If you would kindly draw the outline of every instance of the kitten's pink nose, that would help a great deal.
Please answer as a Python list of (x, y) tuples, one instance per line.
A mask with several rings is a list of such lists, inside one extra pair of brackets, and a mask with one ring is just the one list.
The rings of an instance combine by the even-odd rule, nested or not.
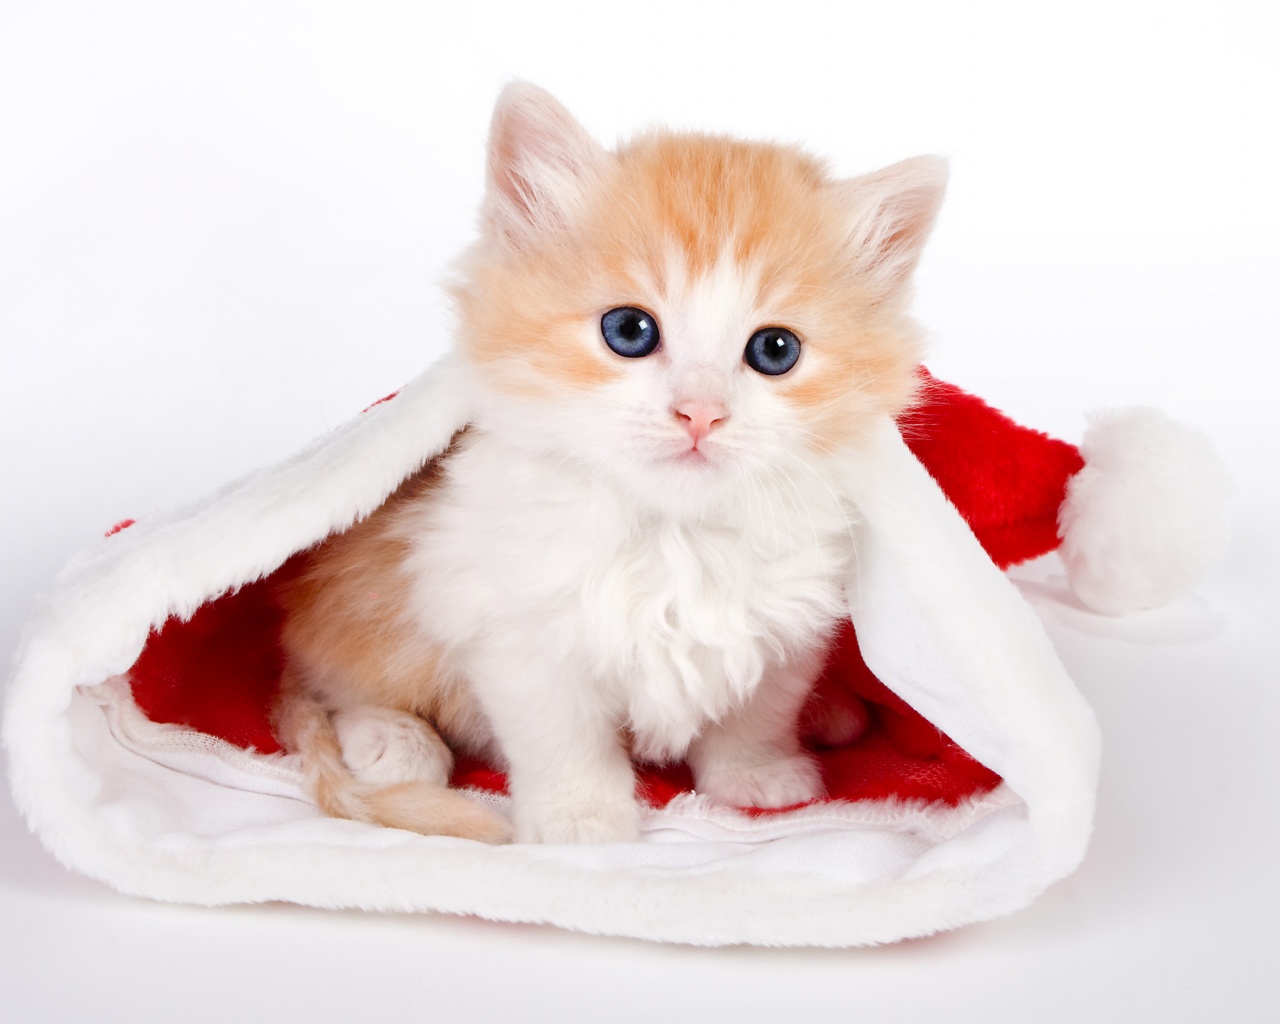
[(672, 407), (676, 420), (688, 433), (696, 450), (698, 442), (726, 419), (727, 414), (723, 405), (715, 402), (697, 401), (687, 401), (678, 403)]

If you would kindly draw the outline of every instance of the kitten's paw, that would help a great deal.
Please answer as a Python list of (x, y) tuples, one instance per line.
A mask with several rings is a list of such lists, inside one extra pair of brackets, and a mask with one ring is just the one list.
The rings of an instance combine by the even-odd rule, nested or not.
[(854, 694), (842, 693), (839, 697), (829, 700), (822, 706), (810, 712), (803, 733), (825, 748), (838, 748), (852, 745), (865, 733), (870, 723), (870, 713), (865, 703)]
[(788, 807), (809, 802), (822, 796), (824, 790), (819, 769), (815, 761), (806, 755), (792, 755), (761, 762), (723, 764), (707, 768), (697, 774), (697, 790), (731, 805), (741, 807), (774, 808)]
[(359, 781), (377, 786), (387, 786), (418, 781), (447, 785), (453, 762), (452, 753), (430, 724), (416, 716), (391, 709), (372, 706), (355, 706), (336, 710), (333, 715), (333, 724), (338, 737), (344, 763)]
[(640, 839), (640, 808), (633, 799), (624, 801), (545, 804), (516, 810), (516, 841), (534, 843), (575, 843), (635, 842)]

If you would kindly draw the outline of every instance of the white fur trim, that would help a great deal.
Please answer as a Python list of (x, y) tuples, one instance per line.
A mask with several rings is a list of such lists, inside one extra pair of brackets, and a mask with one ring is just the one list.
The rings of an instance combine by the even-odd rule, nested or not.
[(1060, 511), (1061, 555), (1067, 567), (1070, 584), (1080, 600), (1094, 610), (1109, 614), (1122, 614), (1160, 606), (1193, 587), (1225, 552), (1228, 538), (1227, 497), (1231, 486), (1223, 463), (1205, 436), (1151, 408), (1134, 408), (1094, 416), (1080, 449), (1087, 465), (1069, 481), (1067, 497)]
[(913, 804), (831, 804), (754, 820), (689, 796), (648, 817), (641, 843), (494, 847), (323, 817), (299, 795), (289, 759), (248, 755), (214, 739), (142, 719), (119, 676), (136, 660), (151, 627), (276, 568), (291, 554), (368, 512), (425, 459), (440, 451), (468, 415), (447, 362), (375, 409), (274, 469), (253, 475), (187, 510), (138, 524), (74, 560), (29, 626), (7, 697), (4, 733), (14, 797), (32, 828), (63, 863), (128, 893), (203, 904), (283, 900), (324, 907), (444, 911), (511, 921), (546, 922), (590, 932), (703, 944), (860, 945), (922, 935), (1019, 909), (1078, 864), (1089, 836), (1099, 742), (1091, 714), (1060, 666), (1035, 616), (992, 563), (887, 420), (870, 450), (849, 467), (847, 488), (864, 519), (856, 528), (860, 562), (849, 591), (867, 662), (892, 688), (1007, 780), (996, 790), (958, 808)]

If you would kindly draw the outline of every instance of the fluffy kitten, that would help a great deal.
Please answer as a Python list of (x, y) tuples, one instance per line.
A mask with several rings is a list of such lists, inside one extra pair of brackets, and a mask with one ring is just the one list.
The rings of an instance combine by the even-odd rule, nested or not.
[(481, 237), (464, 260), (455, 293), (460, 322), (456, 352), (477, 413), (446, 455), (404, 484), (378, 512), (309, 553), (303, 576), (284, 593), (287, 673), (277, 719), (284, 742), (301, 753), (312, 790), (326, 813), (421, 831), (498, 841), (509, 836), (501, 818), (446, 787), (454, 749), (487, 756), (508, 770), (517, 840), (535, 842), (634, 840), (641, 824), (631, 759), (688, 759), (699, 791), (735, 805), (777, 808), (820, 796), (820, 773), (798, 743), (797, 717), (823, 662), (832, 628), (847, 614), (842, 589), (853, 559), (849, 509), (829, 485), (832, 461), (912, 400), (919, 334), (905, 312), (909, 278), (944, 191), (945, 165), (936, 158), (915, 158), (863, 177), (840, 181), (796, 149), (705, 136), (651, 133), (612, 153), (601, 148), (550, 95), (516, 84), (500, 96), (492, 123)]

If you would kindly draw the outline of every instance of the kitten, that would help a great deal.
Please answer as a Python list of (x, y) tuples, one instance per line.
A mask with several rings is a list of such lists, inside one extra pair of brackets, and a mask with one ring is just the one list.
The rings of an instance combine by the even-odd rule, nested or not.
[(916, 158), (857, 179), (832, 179), (818, 162), (791, 148), (697, 135), (650, 133), (612, 153), (600, 147), (554, 99), (534, 87), (515, 83), (500, 96), (492, 122), (480, 239), (465, 257), (454, 293), (459, 314), (457, 353), (477, 414), (446, 455), (409, 480), (373, 515), (309, 553), (303, 573), (284, 593), (286, 676), (277, 717), (282, 740), (301, 755), (315, 800), (330, 814), (436, 834), (502, 841), (509, 828), (499, 816), (446, 787), (454, 749), (489, 758), (508, 770), (516, 840), (534, 842), (634, 841), (641, 827), (631, 759), (688, 759), (700, 792), (738, 806), (781, 807), (821, 796), (820, 773), (799, 743), (797, 719), (846, 609), (842, 588), (852, 566), (851, 512), (829, 484), (835, 459), (912, 400), (920, 351), (918, 330), (905, 313), (911, 275), (945, 189), (945, 163)]

